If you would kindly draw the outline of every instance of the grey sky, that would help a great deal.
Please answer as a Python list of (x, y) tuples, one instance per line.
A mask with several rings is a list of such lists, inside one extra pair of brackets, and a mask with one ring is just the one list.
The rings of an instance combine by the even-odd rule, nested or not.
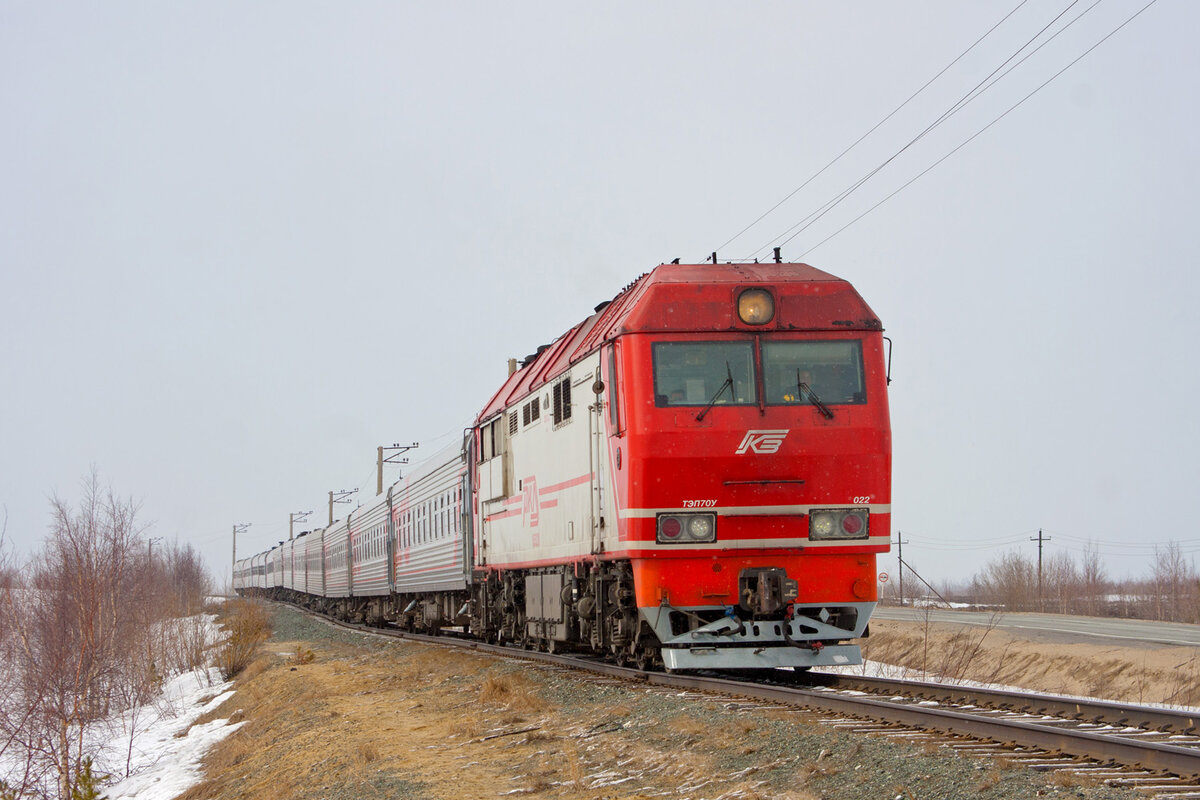
[[(228, 569), (231, 524), (253, 523), (238, 551), (258, 551), (286, 536), (288, 511), (314, 509), (322, 521), (328, 489), (373, 488), (376, 445), (418, 439), (427, 453), (459, 433), (502, 381), (506, 362), (552, 340), (639, 274), (666, 259), (700, 260), (795, 188), (911, 94), (1018, 4), (1009, 2), (493, 4), (339, 3), (0, 3), (0, 502), (8, 511), (8, 537), (24, 553), (45, 533), (51, 491), (73, 499), (91, 464), (120, 492), (140, 498), (154, 535), (196, 542), (218, 575)], [(1145, 1), (1107, 0), (784, 247), (785, 255), (852, 280), (893, 337), (894, 518), (912, 565), (932, 579), (970, 575), (1009, 544), (1047, 530), (1051, 552), (1097, 539), (1113, 576), (1144, 573), (1155, 544), (1178, 539), (1190, 557), (1200, 546), (1186, 515), (1198, 478), (1195, 242), (1200, 3), (1161, 0), (1063, 75), (912, 186), (820, 247), (813, 247), (983, 127), (1141, 8)], [(897, 151), (1070, 4), (1030, 0), (990, 37), (873, 136), (719, 256), (748, 256)]]

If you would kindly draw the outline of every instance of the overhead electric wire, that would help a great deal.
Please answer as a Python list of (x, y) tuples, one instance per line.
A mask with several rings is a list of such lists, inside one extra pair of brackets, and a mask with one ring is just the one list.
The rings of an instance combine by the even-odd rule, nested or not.
[[(816, 244), (808, 248), (800, 254), (799, 258), (824, 244), (878, 208), (960, 150), (1028, 100), (1139, 16), (1158, 0), (1151, 0), (1147, 4), (1077, 57), (985, 126), (945, 155), (871, 207)], [(802, 231), (798, 231), (783, 242), (785, 244)]]
[(773, 239), (750, 254), (751, 258), (777, 243), (781, 246), (787, 243), (808, 229), (901, 155), (1000, 81), (1042, 48), (1072, 26), (1099, 4), (1098, 0), (1006, 70), (1007, 66), (1063, 17), (1080, 0), (1072, 0), (1067, 6), (1016, 50), (916, 136), (880, 164), (869, 171), (843, 191)]
[(1046, 532), (1067, 541), (1086, 544), (1095, 543), (1108, 546), (1123, 547), (1167, 546), (1173, 543), (1200, 548), (1200, 542), (1193, 539), (1189, 542), (1178, 540), (1152, 541), (1142, 541), (1134, 542), (1127, 540), (1100, 539), (1093, 537), (1082, 537), (1051, 531)]
[[(1082, 537), (1049, 529), (1042, 529), (1057, 550), (1078, 553), (1094, 552), (1102, 556), (1138, 556), (1153, 557), (1174, 545), (1182, 555), (1200, 554), (1200, 540), (1182, 541), (1177, 540), (1132, 542), (1128, 541)], [(906, 546), (924, 551), (947, 552), (961, 552), (990, 550), (1007, 547), (1012, 548), (1026, 545), (1030, 541), (1029, 537), (1039, 531), (1032, 529), (1016, 535), (980, 542), (934, 536), (910, 531), (903, 531)]]
[(736, 234), (717, 247), (717, 252), (739, 238), (789, 200), (832, 166), (901, 110), (970, 52), (1018, 10), (1029, 1), (1022, 0), (1017, 5), (966, 49), (944, 67), (899, 105), (795, 189)]

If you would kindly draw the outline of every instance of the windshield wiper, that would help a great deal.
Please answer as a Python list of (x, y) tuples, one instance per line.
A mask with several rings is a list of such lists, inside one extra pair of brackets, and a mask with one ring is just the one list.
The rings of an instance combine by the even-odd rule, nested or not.
[(822, 415), (827, 419), (833, 419), (833, 413), (819, 398), (809, 385), (801, 380), (800, 375), (800, 370), (797, 370), (797, 383), (800, 399), (802, 402), (806, 392)]
[(734, 382), (729, 361), (726, 361), (727, 371), (727, 379), (724, 381), (705, 407), (696, 417), (697, 421), (702, 421), (704, 417), (711, 409), (717, 400), (727, 387), (730, 389), (734, 400), (736, 401), (736, 395), (734, 392)]

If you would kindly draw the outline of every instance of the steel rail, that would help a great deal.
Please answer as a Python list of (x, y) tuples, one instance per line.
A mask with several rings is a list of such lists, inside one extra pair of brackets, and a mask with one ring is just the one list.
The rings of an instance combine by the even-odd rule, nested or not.
[(919, 698), (951, 703), (984, 705), (1034, 714), (1052, 715), (1084, 721), (1117, 725), (1133, 725), (1160, 731), (1195, 732), (1200, 725), (1200, 710), (1161, 708), (1088, 698), (1082, 698), (978, 687), (952, 685), (921, 681), (828, 674), (813, 671), (804, 675), (804, 682), (834, 688), (890, 693), (901, 692)]
[[(651, 685), (741, 696), (848, 716), (928, 729), (948, 734), (968, 736), (1008, 744), (1037, 747), (1056, 752), (1186, 777), (1200, 777), (1200, 749), (1149, 741), (1142, 741), (1104, 733), (1057, 727), (1044, 723), (997, 718), (975, 713), (908, 704), (859, 695), (843, 695), (829, 689), (815, 689), (765, 684), (694, 674), (648, 672), (604, 662), (597, 659), (521, 649), (450, 636), (419, 634), (392, 628), (378, 628), (337, 620), (288, 603), (284, 604), (346, 629), (433, 644), (448, 645), (506, 657), (542, 662)], [(903, 681), (891, 685), (906, 686)]]
[[(685, 676), (670, 675), (671, 685), (741, 694), (759, 699), (805, 706), (855, 717), (862, 717), (1013, 744), (1030, 745), (1075, 756), (1081, 756), (1190, 777), (1200, 776), (1200, 750), (1157, 742), (1134, 740), (1104, 733), (1060, 728), (1048, 724), (983, 716), (975, 713), (901, 704), (864, 696), (845, 696), (822, 690), (776, 687), (717, 678), (698, 678), (691, 681)], [(650, 675), (649, 682), (659, 683), (659, 675)]]

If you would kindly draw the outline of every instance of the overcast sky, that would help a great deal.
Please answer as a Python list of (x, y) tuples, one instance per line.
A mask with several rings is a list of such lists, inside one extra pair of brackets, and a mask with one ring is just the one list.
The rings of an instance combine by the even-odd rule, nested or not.
[[(783, 246), (784, 259), (805, 261), (851, 281), (880, 316), (895, 344), (891, 398), (894, 450), (893, 519), (908, 562), (932, 580), (969, 576), (1012, 546), (1034, 556), (1038, 529), (1050, 536), (1047, 554), (1098, 544), (1113, 577), (1147, 573), (1156, 545), (1178, 540), (1190, 558), (1200, 545), (1189, 511), (1199, 480), (1196, 226), (1200, 3), (1161, 0), (900, 194), (853, 221), (984, 128), (1143, 8), (1146, 0), (959, 2), (610, 3), (0, 2), (0, 498), (12, 547), (27, 554), (46, 533), (52, 492), (73, 501), (92, 465), (118, 493), (139, 499), (151, 535), (196, 543), (222, 581), (228, 573), (232, 524), (253, 524), (238, 544), (243, 556), (287, 537), (288, 512), (312, 509), (323, 522), (329, 489), (373, 490), (376, 445), (419, 440), (427, 453), (459, 435), (505, 377), (505, 363), (553, 339), (660, 261), (765, 256), (772, 241), (886, 161), (875, 176)], [(820, 170), (1015, 10), (1014, 14), (871, 135), (742, 237), (726, 242)], [(1000, 68), (1003, 78), (889, 163), (888, 159)], [(1085, 16), (1006, 75), (1008, 59), (1050, 23), (1049, 35), (1086, 10)]]

